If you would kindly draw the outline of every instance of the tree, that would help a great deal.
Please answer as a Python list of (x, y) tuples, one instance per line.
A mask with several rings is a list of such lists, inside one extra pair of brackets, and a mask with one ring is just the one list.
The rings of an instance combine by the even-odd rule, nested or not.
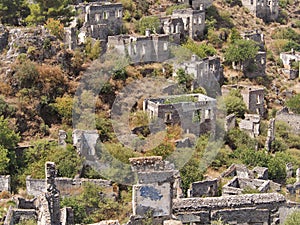
[(8, 150), (4, 148), (4, 147), (0, 145), (0, 174), (5, 174), (9, 171), (7, 171), (8, 167), (8, 164), (10, 160), (9, 161)]
[(246, 104), (245, 104), (239, 91), (237, 90), (231, 90), (229, 94), (224, 97), (224, 101), (226, 109), (227, 115), (234, 113), (237, 117), (243, 117), (245, 113), (247, 110)]
[(216, 50), (212, 45), (208, 44), (198, 44), (193, 41), (189, 39), (188, 39), (186, 43), (182, 45), (184, 46), (183, 47), (188, 49), (199, 57), (202, 58), (204, 58), (208, 56), (212, 56), (216, 54)]
[(53, 106), (62, 118), (64, 123), (69, 124), (71, 124), (72, 120), (73, 99), (72, 97), (68, 95), (64, 95), (63, 97), (58, 97), (55, 99), (55, 103), (53, 103)]
[(177, 75), (176, 79), (177, 77), (178, 84), (183, 85), (186, 87), (184, 88), (190, 89), (192, 84), (193, 79), (194, 80), (192, 75), (185, 73), (184, 69), (180, 68), (176, 73)]
[(70, 22), (75, 14), (73, 10), (69, 4), (69, 0), (37, 0), (33, 3), (29, 5), (30, 11), (30, 15), (26, 18), (26, 22), (33, 24), (42, 24), (46, 22), (49, 18), (52, 18), (56, 20), (59, 20), (61, 23), (66, 24)]
[(62, 40), (63, 40), (64, 36), (64, 27), (62, 23), (58, 20), (52, 19), (54, 18), (49, 18), (46, 22), (45, 27), (49, 30), (51, 34)]
[(158, 17), (154, 16), (146, 16), (148, 17), (143, 17), (139, 20), (137, 28), (138, 28), (139, 33), (143, 34), (144, 36), (146, 29), (151, 29), (149, 30), (153, 33), (156, 33), (160, 24), (159, 19)]
[(257, 43), (251, 40), (238, 39), (229, 45), (225, 52), (225, 59), (226, 61), (231, 63), (234, 62), (238, 63), (240, 65), (247, 60), (250, 60), (255, 58), (259, 49)]
[(289, 109), (295, 113), (300, 114), (300, 94), (298, 94), (294, 96), (293, 97), (286, 101), (286, 105), (290, 108)]
[(3, 24), (16, 25), (14, 26), (20, 25), (20, 23), (25, 17), (29, 15), (29, 9), (26, 0), (1, 0), (0, 3), (0, 20), (2, 24)]

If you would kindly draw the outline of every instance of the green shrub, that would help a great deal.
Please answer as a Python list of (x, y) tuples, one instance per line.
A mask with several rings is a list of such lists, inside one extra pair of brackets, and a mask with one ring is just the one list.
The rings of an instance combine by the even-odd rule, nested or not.
[(173, 12), (175, 10), (188, 8), (188, 5), (184, 4), (178, 4), (180, 5), (175, 5), (169, 6), (166, 10), (166, 15), (171, 15)]
[(285, 221), (284, 220), (284, 225), (299, 225), (300, 223), (300, 210), (297, 210), (288, 215)]

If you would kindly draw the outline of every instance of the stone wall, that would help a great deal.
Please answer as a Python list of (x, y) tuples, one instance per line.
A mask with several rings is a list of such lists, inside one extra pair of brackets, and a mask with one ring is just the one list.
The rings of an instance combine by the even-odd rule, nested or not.
[(6, 48), (8, 44), (8, 40), (9, 32), (3, 25), (0, 25), (0, 53)]
[(37, 215), (35, 209), (17, 209), (10, 206), (10, 207), (7, 213), (4, 223), (4, 225), (10, 225), (19, 224), (19, 222), (26, 220), (32, 219), (36, 220), (37, 219)]
[(202, 181), (194, 182), (191, 184), (190, 194), (191, 195), (187, 197), (213, 197), (218, 195), (218, 179), (214, 179), (210, 180), (206, 180)]
[[(55, 179), (55, 182), (58, 190), (60, 190), (60, 194), (63, 196), (68, 196), (81, 193), (84, 183), (92, 183), (96, 185), (104, 188), (104, 192), (108, 194), (109, 195), (115, 195), (114, 189), (111, 181), (104, 180), (100, 179), (92, 179), (78, 178), (80, 179), (64, 178), (59, 177)], [(44, 192), (45, 192), (45, 180), (39, 179), (32, 179), (29, 175), (26, 179), (26, 185), (27, 193), (30, 195), (36, 196)]]
[(224, 128), (226, 132), (230, 131), (231, 129), (235, 128), (236, 124), (236, 117), (234, 113), (232, 114), (231, 114), (227, 116), (226, 115)]
[(199, 198), (191, 198), (175, 199), (173, 202), (173, 214), (184, 223), (210, 224), (211, 222), (222, 218), (223, 223), (236, 224), (279, 224), (280, 220), (279, 215), (279, 208), (286, 204), (286, 200), (283, 195), (276, 193), (266, 193), (262, 194), (249, 194), (234, 196)]
[(0, 192), (2, 191), (6, 191), (10, 192), (11, 190), (11, 179), (10, 175), (0, 175)]
[(283, 109), (277, 112), (276, 117), (276, 121), (282, 121), (287, 123), (292, 129), (296, 134), (300, 134), (300, 115), (298, 114), (294, 114), (290, 113), (288, 109), (287, 108), (283, 108)]

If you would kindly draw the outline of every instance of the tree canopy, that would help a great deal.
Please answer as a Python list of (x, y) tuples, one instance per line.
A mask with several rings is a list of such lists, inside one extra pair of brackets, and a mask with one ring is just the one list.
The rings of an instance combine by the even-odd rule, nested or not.
[(286, 104), (289, 108), (289, 109), (295, 113), (300, 114), (300, 94), (298, 94), (294, 96), (288, 100), (287, 100)]
[(50, 18), (52, 18), (61, 22), (65, 24), (71, 21), (71, 17), (75, 15), (74, 11), (70, 5), (69, 6), (70, 1), (68, 0), (37, 0), (33, 3), (29, 5), (30, 11), (30, 15), (26, 18), (26, 22), (33, 24), (43, 24)]
[(1, 0), (0, 3), (0, 20), (2, 24), (16, 25), (20, 25), (20, 21), (21, 23), (25, 17), (26, 18), (29, 14), (30, 12), (26, 0)]
[(251, 40), (237, 39), (234, 42), (229, 45), (225, 52), (225, 60), (228, 62), (234, 62), (241, 63), (247, 60), (249, 60), (254, 59), (259, 49), (259, 48), (255, 42)]

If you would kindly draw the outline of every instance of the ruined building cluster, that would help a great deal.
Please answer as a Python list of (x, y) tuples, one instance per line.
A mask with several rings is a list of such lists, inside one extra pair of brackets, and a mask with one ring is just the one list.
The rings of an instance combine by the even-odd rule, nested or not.
[[(282, 186), (268, 179), (268, 169), (263, 167), (256, 167), (250, 170), (244, 165), (233, 164), (217, 178), (208, 178), (202, 181), (192, 183), (188, 192), (188, 197), (183, 198), (181, 189), (179, 172), (172, 163), (165, 161), (159, 156), (152, 156), (152, 157), (130, 158), (132, 170), (137, 175), (137, 183), (133, 185), (132, 202), (133, 212), (127, 225), (137, 225), (142, 223), (144, 219), (149, 218), (150, 211), (153, 224), (162, 224), (166, 225), (171, 224), (209, 224), (222, 218), (223, 222), (231, 224), (281, 224), (289, 213), (300, 207), (299, 204), (288, 202), (284, 196), (280, 194)], [(46, 178), (41, 186), (41, 193), (36, 193), (35, 198), (30, 200), (18, 197), (16, 207), (10, 207), (4, 223), (6, 225), (13, 225), (25, 219), (32, 219), (36, 220), (38, 224), (60, 224), (69, 225), (74, 224), (74, 216), (72, 208), (60, 208), (59, 202), (62, 193), (67, 188), (72, 188), (66, 184), (58, 184), (62, 181), (57, 181), (55, 164), (49, 161), (45, 165)], [(220, 188), (221, 180), (230, 176), (232, 179), (222, 187), (222, 193), (219, 192)], [(99, 224), (118, 224), (120, 222), (113, 220), (99, 222)], [(258, 194), (244, 194), (248, 189), (257, 190)], [(98, 183), (103, 187), (111, 187), (109, 181)], [(299, 190), (297, 182), (295, 187)], [(35, 181), (31, 181), (33, 186)]]

